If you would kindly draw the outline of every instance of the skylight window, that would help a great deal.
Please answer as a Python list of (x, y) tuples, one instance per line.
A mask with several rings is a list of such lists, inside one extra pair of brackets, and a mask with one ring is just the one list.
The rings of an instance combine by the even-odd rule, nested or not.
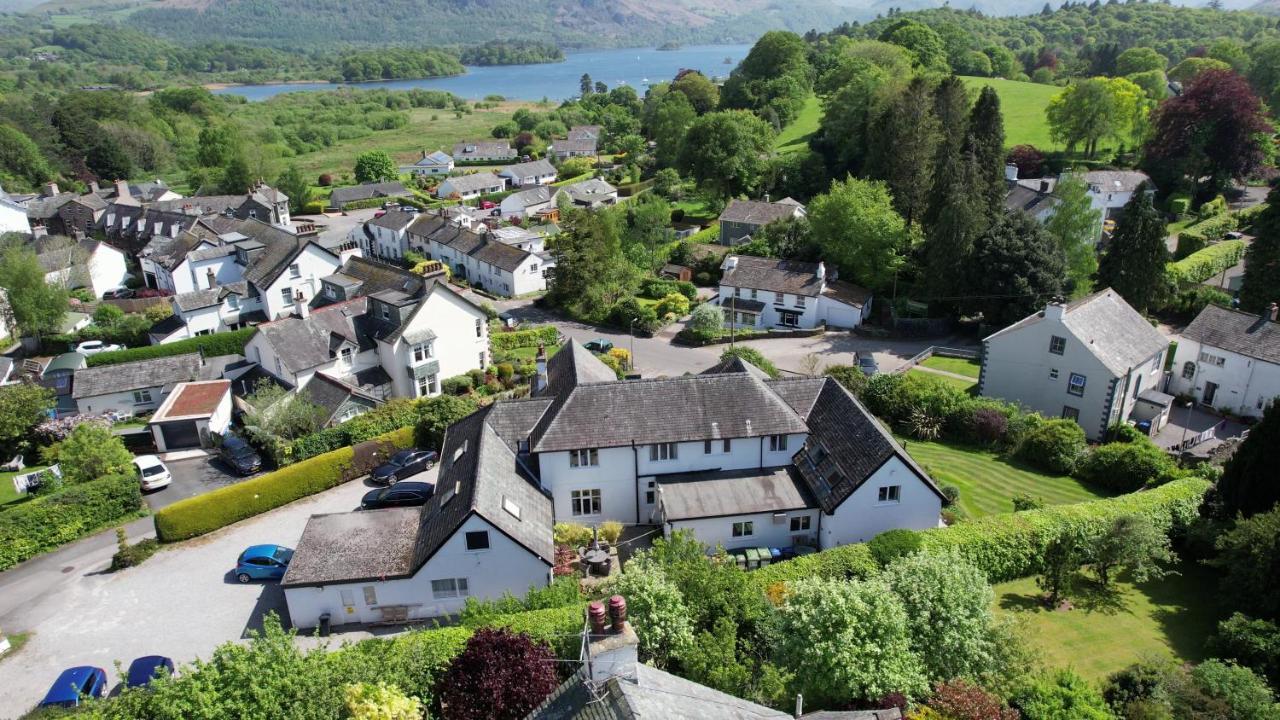
[(521, 511), (518, 505), (508, 497), (504, 497), (502, 505), (504, 510), (518, 520), (521, 519)]

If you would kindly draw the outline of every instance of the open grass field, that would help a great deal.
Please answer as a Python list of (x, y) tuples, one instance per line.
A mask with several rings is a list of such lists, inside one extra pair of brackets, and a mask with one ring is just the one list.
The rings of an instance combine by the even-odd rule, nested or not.
[(822, 112), (822, 106), (817, 96), (811, 94), (797, 118), (780, 132), (775, 141), (774, 148), (779, 154), (788, 154), (805, 151), (808, 147), (809, 138), (817, 131)]
[(999, 95), (1003, 114), (1007, 147), (1023, 144), (1030, 144), (1043, 151), (1062, 150), (1061, 146), (1051, 140), (1045, 110), (1050, 98), (1061, 89), (1055, 86), (995, 78), (971, 77), (961, 77), (965, 84), (975, 91), (986, 85), (992, 86)]
[(1096, 680), (1145, 658), (1170, 657), (1190, 663), (1205, 659), (1204, 644), (1226, 612), (1216, 603), (1218, 583), (1210, 570), (1193, 563), (1183, 563), (1178, 569), (1181, 574), (1138, 585), (1117, 580), (1111, 591), (1103, 592), (1089, 579), (1082, 579), (1080, 589), (1068, 596), (1075, 608), (1068, 610), (1049, 611), (1039, 600), (1040, 594), (1033, 577), (994, 585), (996, 613), (1018, 619), (1038, 657), (1049, 667), (1071, 667), (1086, 678)]
[(934, 373), (918, 368), (913, 368), (907, 371), (908, 375), (927, 378), (938, 383), (951, 386), (963, 392), (972, 392), (976, 385), (976, 380), (970, 381)]
[(981, 364), (975, 359), (970, 359), (938, 356), (934, 355), (919, 363), (926, 367), (979, 379)]
[(955, 485), (960, 491), (958, 507), (967, 518), (1013, 511), (1012, 497), (1023, 494), (1041, 498), (1046, 504), (1065, 504), (1109, 497), (1107, 493), (1093, 488), (1071, 477), (1046, 474), (1017, 462), (1008, 461), (994, 452), (958, 445), (900, 439), (911, 456), (928, 470), (939, 486)]

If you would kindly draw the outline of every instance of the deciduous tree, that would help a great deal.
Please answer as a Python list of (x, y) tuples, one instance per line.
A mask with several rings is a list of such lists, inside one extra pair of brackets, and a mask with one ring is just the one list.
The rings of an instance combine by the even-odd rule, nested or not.
[(1107, 587), (1118, 571), (1128, 571), (1132, 580), (1139, 583), (1162, 578), (1170, 572), (1164, 567), (1176, 561), (1177, 557), (1172, 551), (1168, 534), (1144, 516), (1123, 516), (1115, 519), (1103, 534), (1094, 541), (1092, 547), (1092, 567), (1102, 585)]
[(310, 199), (311, 193), (309, 184), (296, 165), (291, 165), (276, 178), (275, 188), (286, 195), (289, 199), (291, 213), (301, 213)]
[(397, 175), (397, 167), (391, 158), (385, 151), (377, 150), (372, 150), (359, 154), (356, 158), (354, 169), (354, 174), (356, 181), (361, 183), (370, 182), (378, 182), (394, 180)]
[(698, 115), (703, 115), (716, 109), (719, 105), (720, 93), (719, 87), (713, 83), (702, 73), (695, 70), (685, 70), (678, 74), (671, 84), (671, 90), (684, 95)]
[(836, 265), (853, 281), (875, 290), (883, 289), (891, 283), (894, 273), (902, 263), (909, 236), (904, 220), (894, 209), (892, 199), (884, 183), (851, 178), (833, 183), (829, 192), (816, 197), (811, 201), (808, 212), (809, 224), (826, 260)]
[(37, 336), (57, 331), (67, 310), (69, 294), (66, 288), (58, 284), (50, 284), (45, 282), (45, 272), (34, 252), (28, 247), (12, 242), (6, 242), (0, 248), (0, 284), (8, 293), (8, 309), (14, 324), (24, 335)]
[(1039, 223), (1024, 213), (1017, 212), (1003, 214), (993, 226), (977, 238), (964, 270), (969, 291), (965, 304), (972, 310), (981, 311), (988, 322), (1001, 326), (1011, 323), (1043, 307), (1049, 299), (1062, 293), (1065, 261), (1060, 248)]
[(77, 483), (95, 479), (106, 475), (128, 472), (131, 468), (133, 456), (124, 445), (119, 436), (113, 434), (108, 425), (102, 422), (85, 422), (78, 425), (57, 447), (56, 454), (65, 480), (70, 483)]
[(696, 119), (690, 126), (680, 153), (679, 165), (686, 174), (721, 200), (743, 193), (751, 194), (760, 182), (774, 138), (774, 132), (769, 125), (751, 113), (741, 110), (731, 110), (710, 113)]
[(465, 648), (451, 663), (439, 682), (438, 689), (443, 718), (447, 720), (520, 720), (540, 704), (558, 685), (555, 656), (547, 645), (536, 642), (527, 635), (514, 633), (505, 629), (483, 628), (476, 631), (467, 641)]
[(1101, 229), (1101, 213), (1093, 207), (1087, 192), (1087, 186), (1079, 176), (1071, 174), (1060, 179), (1054, 188), (1053, 195), (1057, 201), (1052, 214), (1045, 224), (1045, 229), (1054, 239), (1065, 257), (1069, 289), (1072, 295), (1078, 297), (1091, 292), (1092, 278), (1098, 267), (1095, 245)]
[(47, 417), (47, 411), (54, 406), (53, 390), (38, 385), (22, 383), (0, 386), (0, 451), (8, 455), (1, 460), (7, 462), (13, 453), (28, 442), (33, 428)]

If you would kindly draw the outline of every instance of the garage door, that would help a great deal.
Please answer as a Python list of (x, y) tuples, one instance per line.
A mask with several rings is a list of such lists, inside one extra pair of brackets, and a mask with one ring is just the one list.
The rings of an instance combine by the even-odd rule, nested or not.
[(182, 422), (161, 423), (160, 427), (166, 448), (170, 450), (181, 448), (196, 447), (201, 445), (199, 431), (195, 421), (186, 421)]

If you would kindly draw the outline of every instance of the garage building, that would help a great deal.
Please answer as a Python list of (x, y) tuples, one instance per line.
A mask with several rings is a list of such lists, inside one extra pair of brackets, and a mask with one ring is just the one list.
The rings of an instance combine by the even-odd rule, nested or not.
[(229, 380), (221, 379), (207, 381), (179, 383), (173, 390), (154, 414), (148, 424), (158, 450), (164, 452), (187, 448), (212, 446), (211, 433), (224, 434), (230, 426), (232, 401)]

